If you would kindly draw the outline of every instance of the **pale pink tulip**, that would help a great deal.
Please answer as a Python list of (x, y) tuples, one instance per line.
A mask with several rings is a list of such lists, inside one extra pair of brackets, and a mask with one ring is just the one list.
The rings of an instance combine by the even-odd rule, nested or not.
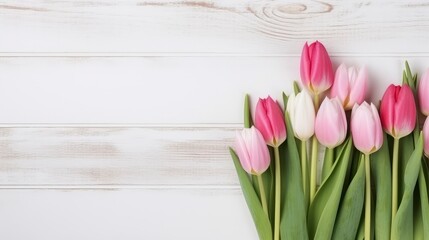
[(333, 148), (339, 145), (344, 141), (347, 134), (347, 121), (346, 117), (345, 112), (340, 102), (337, 98), (332, 99), (326, 98), (322, 103), (316, 117), (315, 124), (315, 133), (317, 138), (321, 144), (329, 148)]
[(393, 137), (398, 139), (403, 137), (409, 134), (414, 130), (416, 122), (416, 106), (414, 97), (413, 93), (411, 89), (408, 85), (398, 86), (391, 84), (387, 89), (383, 96), (380, 107), (381, 121), (383, 128), (387, 133)]
[(246, 128), (236, 134), (235, 149), (244, 170), (250, 174), (257, 175), (261, 174), (267, 170), (270, 164), (270, 157), (269, 153), (268, 148), (262, 135), (256, 128), (252, 126), (251, 128)]
[(418, 85), (418, 95), (421, 111), (425, 116), (429, 116), (429, 69), (428, 69), (421, 78)]
[(316, 41), (309, 46), (306, 42), (303, 48), (301, 57), (300, 70), (301, 80), (304, 86), (310, 91), (314, 94), (319, 94), (325, 91), (331, 87), (334, 81), (334, 77), (331, 60), (324, 46), (320, 42)]
[(286, 139), (286, 128), (283, 113), (278, 103), (268, 96), (268, 98), (264, 99), (259, 99), (256, 107), (255, 116), (255, 125), (257, 129), (261, 132), (267, 144), (273, 147), (277, 147), (281, 145)]
[(383, 143), (383, 135), (382, 128), (379, 115), (376, 108), (374, 104), (369, 105), (367, 102), (364, 102), (360, 105), (355, 105), (352, 111), (351, 122), (351, 130), (354, 144), (358, 150), (365, 154), (370, 154), (377, 151), (381, 147)]
[(427, 117), (423, 127), (424, 143), (424, 151), (426, 156), (429, 157), (429, 117)]
[(355, 104), (361, 104), (365, 99), (366, 92), (367, 88), (367, 83), (368, 75), (367, 71), (365, 67), (363, 67), (358, 71), (353, 67), (347, 68), (345, 64), (341, 64), (338, 68), (335, 75), (335, 79), (333, 85), (331, 89), (331, 98), (338, 97), (341, 102), (343, 106), (346, 110), (351, 110)]

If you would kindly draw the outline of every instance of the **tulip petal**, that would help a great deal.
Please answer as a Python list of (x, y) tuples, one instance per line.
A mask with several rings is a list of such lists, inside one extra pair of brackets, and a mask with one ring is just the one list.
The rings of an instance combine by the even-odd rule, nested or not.
[(304, 45), (301, 56), (300, 66), (300, 70), (301, 80), (304, 86), (309, 87), (310, 85), (310, 74), (311, 64), (309, 51), (309, 47), (307, 43), (307, 41)]
[(377, 118), (374, 117), (373, 107), (364, 101), (359, 107), (355, 107), (353, 110), (351, 124), (352, 133), (353, 137), (353, 141), (357, 149), (366, 154), (370, 154), (376, 150), (378, 150), (375, 145), (376, 139), (377, 129), (382, 128), (377, 126)]
[(284, 119), (284, 115), (280, 107), (276, 101), (275, 101), (270, 97), (268, 97), (267, 100), (266, 105), (267, 111), (267, 115), (271, 117), (267, 118), (269, 119), (271, 127), (274, 137), (275, 144), (278, 146), (286, 140), (286, 131)]
[(429, 117), (427, 117), (424, 124), (423, 128), (424, 144), (424, 151), (426, 156), (429, 157)]
[[(292, 121), (292, 125), (294, 129), (294, 133), (296, 137), (303, 141), (308, 140), (314, 133), (314, 129), (315, 111), (313, 101), (311, 97), (306, 90), (302, 90), (296, 97), (293, 97), (293, 106), (289, 107), (294, 110), (292, 116), (290, 115)], [(289, 100), (288, 103), (289, 106)]]
[(259, 100), (256, 107), (255, 116), (255, 124), (256, 128), (260, 131), (264, 138), (267, 144), (272, 146), (274, 145), (273, 130), (271, 129), (271, 125), (267, 115), (266, 104), (266, 100), (264, 99), (259, 99)]
[(381, 117), (381, 121), (383, 128), (389, 135), (394, 136), (395, 136), (394, 129), (394, 120), (395, 104), (397, 97), (397, 93), (399, 93), (400, 87), (392, 84), (387, 88), (382, 98), (380, 107)]
[(345, 106), (347, 98), (348, 98), (350, 86), (349, 81), (349, 79), (346, 66), (343, 62), (337, 69), (336, 73), (335, 74), (335, 79), (331, 89), (331, 95), (330, 93), (331, 98), (333, 98), (338, 97), (342, 104)]
[(337, 98), (333, 99), (325, 98), (321, 105), (316, 117), (315, 128), (316, 135), (320, 143), (325, 146), (329, 148), (333, 148), (339, 145), (344, 141), (347, 131), (347, 127), (346, 118), (344, 110), (342, 106)]
[(416, 107), (413, 93), (411, 89), (408, 85), (404, 85), (399, 88), (399, 93), (396, 100), (394, 112), (394, 120), (393, 124), (395, 132), (397, 138), (401, 138), (411, 133), (415, 127), (416, 121)]
[(419, 82), (418, 89), (418, 94), (420, 107), (422, 112), (425, 116), (429, 116), (429, 69), (428, 69), (421, 78)]
[(367, 89), (367, 83), (368, 75), (366, 67), (362, 67), (359, 72), (356, 78), (352, 80), (350, 90), (349, 98), (348, 102), (345, 106), (346, 109), (351, 109), (355, 103), (360, 104), (365, 100), (365, 97)]
[(325, 48), (322, 44), (317, 41), (312, 44), (313, 48), (314, 48), (311, 53), (311, 89), (316, 93), (320, 93), (325, 91), (330, 88), (333, 82), (332, 64)]
[(377, 109), (373, 103), (371, 103), (371, 107), (372, 115), (374, 122), (375, 126), (374, 133), (375, 134), (374, 151), (376, 151), (382, 147), (384, 139), (383, 132), (382, 130), (380, 117), (378, 113)]
[(236, 136), (236, 140), (235, 142), (234, 149), (238, 156), (241, 164), (243, 168), (246, 172), (250, 174), (252, 171), (252, 169), (250, 161), (250, 157), (246, 143), (245, 138), (245, 133), (244, 131), (240, 132), (237, 131)]
[(267, 146), (266, 147), (264, 139), (261, 133), (254, 127), (251, 128), (252, 133), (251, 140), (251, 148), (250, 148), (252, 159), (252, 169), (257, 175), (261, 174), (267, 170), (269, 166), (270, 162), (270, 158)]

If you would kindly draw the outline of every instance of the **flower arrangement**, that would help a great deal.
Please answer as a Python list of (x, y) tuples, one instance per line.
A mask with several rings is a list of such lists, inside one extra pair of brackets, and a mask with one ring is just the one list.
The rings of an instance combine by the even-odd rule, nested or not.
[[(428, 168), (429, 142), (429, 70), (417, 82), (417, 75), (412, 73), (407, 62), (401, 86), (390, 85), (385, 92), (377, 109), (376, 104), (365, 102), (368, 80), (368, 74), (365, 67), (358, 69), (341, 64), (334, 74), (330, 58), (323, 44), (317, 41), (309, 45), (305, 44), (302, 52), (300, 65), (301, 85), (294, 83), (294, 92), (288, 96), (283, 93), (283, 109), (278, 102), (270, 97), (259, 99), (252, 117), (249, 97), (245, 96), (244, 117), (244, 130), (237, 132), (235, 144), (230, 150), (242, 189), (260, 239), (266, 240), (293, 239), (387, 239), (429, 239), (429, 172)], [(318, 169), (319, 147), (324, 148), (323, 165)]]

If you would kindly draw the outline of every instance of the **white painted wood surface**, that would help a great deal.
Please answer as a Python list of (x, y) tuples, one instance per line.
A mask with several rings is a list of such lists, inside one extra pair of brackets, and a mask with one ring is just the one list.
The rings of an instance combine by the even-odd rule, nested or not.
[(282, 91), (291, 92), (291, 81), (299, 79), (299, 56), (304, 41), (322, 40), (332, 56), (335, 67), (341, 63), (366, 65), (369, 70), (372, 100), (377, 101), (387, 83), (401, 81), (403, 62), (408, 60), (415, 71), (421, 74), (429, 65), (429, 24), (428, 5), (423, 1), (281, 1), (231, 0), (87, 1), (11, 1), (0, 1), (0, 227), (0, 239), (214, 239), (257, 239), (251, 218), (241, 194), (227, 148), (242, 120), (243, 93), (252, 93), (252, 101), (270, 94), (280, 99)]
[[(258, 96), (266, 97), (268, 93), (281, 100), (281, 92), (291, 93), (292, 81), (299, 79), (299, 57), (223, 57), (4, 57), (0, 58), (0, 123), (115, 123), (164, 124), (172, 125), (179, 124), (242, 123), (243, 95), (250, 92), (255, 104)], [(332, 57), (335, 67), (342, 62), (359, 66), (366, 65), (369, 71), (371, 95), (375, 101), (381, 98), (382, 91), (391, 82), (401, 83), (404, 61), (408, 60), (415, 71), (422, 73), (429, 65), (429, 57), (358, 57)]]

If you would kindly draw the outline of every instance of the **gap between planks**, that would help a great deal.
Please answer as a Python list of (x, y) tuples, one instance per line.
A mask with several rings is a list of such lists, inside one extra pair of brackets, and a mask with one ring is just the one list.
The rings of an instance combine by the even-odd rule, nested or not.
[(0, 185), (0, 190), (19, 189), (64, 189), (76, 190), (89, 189), (109, 190), (132, 189), (155, 190), (172, 189), (170, 190), (193, 189), (201, 189), (224, 190), (230, 190), (228, 189), (234, 190), (241, 189), (239, 185), (190, 185), (192, 184), (184, 185), (145, 185), (141, 184), (137, 185), (132, 185), (128, 184), (126, 185)]
[(146, 123), (0, 123), (0, 128), (239, 128), (243, 127), (243, 123), (184, 123), (178, 124), (172, 123), (168, 124)]
[[(159, 52), (0, 52), (0, 57), (92, 57), (96, 58), (98, 57), (117, 58), (140, 57), (300, 57), (300, 54), (275, 54), (253, 53), (219, 52), (171, 52), (167, 53)], [(331, 57), (407, 57), (429, 57), (429, 52), (401, 52), (379, 53), (362, 53), (340, 52), (330, 52)]]

